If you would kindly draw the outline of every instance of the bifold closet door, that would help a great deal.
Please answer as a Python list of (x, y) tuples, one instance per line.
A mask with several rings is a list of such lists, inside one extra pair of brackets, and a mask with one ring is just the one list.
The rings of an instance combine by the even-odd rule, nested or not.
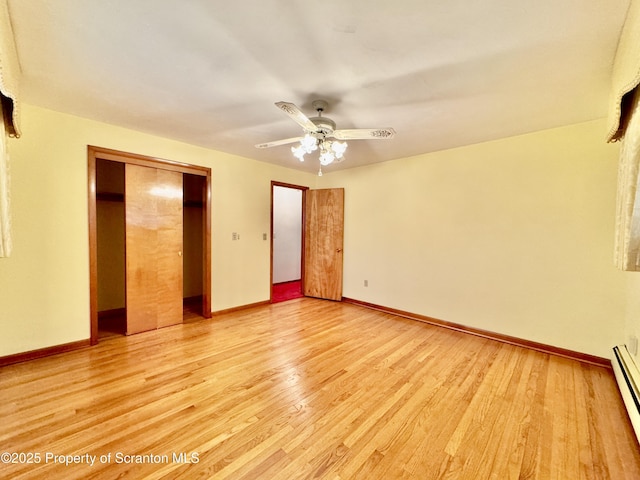
[(183, 312), (182, 302), (183, 282), (182, 256), (183, 230), (183, 186), (181, 173), (137, 165), (127, 164), (125, 170), (125, 214), (127, 334), (132, 334), (182, 322)]

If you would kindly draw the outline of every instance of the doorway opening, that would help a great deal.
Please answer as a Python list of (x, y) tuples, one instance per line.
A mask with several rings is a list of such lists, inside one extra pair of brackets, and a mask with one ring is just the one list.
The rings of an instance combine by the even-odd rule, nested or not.
[(272, 182), (271, 200), (272, 198), (271, 218), (271, 303), (276, 303), (302, 297), (304, 272), (303, 262), (304, 242), (303, 228), (304, 224), (304, 194), (308, 187)]

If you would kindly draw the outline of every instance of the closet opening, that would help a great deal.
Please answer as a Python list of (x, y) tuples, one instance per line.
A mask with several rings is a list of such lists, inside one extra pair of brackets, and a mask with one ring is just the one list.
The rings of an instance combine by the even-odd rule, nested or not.
[(98, 159), (96, 163), (96, 189), (98, 288), (98, 323), (99, 335), (101, 339), (116, 335), (124, 335), (126, 331), (125, 278), (125, 201), (124, 197), (125, 181), (125, 164), (120, 162)]
[(204, 252), (205, 238), (205, 216), (206, 184), (205, 177), (189, 174), (183, 174), (183, 243), (184, 247), (183, 254), (183, 322), (197, 321), (206, 317), (203, 307), (204, 284), (205, 272), (203, 267), (205, 262)]
[(211, 317), (211, 221), (211, 173), (209, 168), (190, 165), (89, 146), (88, 151), (91, 344), (115, 335), (125, 335)]

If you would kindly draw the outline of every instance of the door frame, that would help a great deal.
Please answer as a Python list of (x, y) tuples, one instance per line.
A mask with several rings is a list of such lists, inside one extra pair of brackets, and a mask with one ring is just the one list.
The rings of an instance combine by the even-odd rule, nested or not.
[(204, 204), (203, 267), (203, 290), (202, 311), (204, 318), (211, 318), (211, 302), (211, 168), (193, 165), (137, 154), (88, 145), (88, 199), (89, 233), (90, 321), (90, 345), (98, 344), (98, 287), (97, 236), (96, 169), (97, 159), (107, 160), (185, 173), (206, 177)]
[(270, 225), (270, 284), (269, 289), (270, 293), (269, 302), (273, 303), (273, 276), (274, 246), (273, 238), (274, 230), (274, 187), (281, 187), (300, 190), (302, 191), (301, 232), (301, 285), (304, 285), (304, 267), (305, 237), (304, 233), (305, 229), (306, 192), (310, 188), (307, 186), (303, 186), (275, 181), (271, 181)]

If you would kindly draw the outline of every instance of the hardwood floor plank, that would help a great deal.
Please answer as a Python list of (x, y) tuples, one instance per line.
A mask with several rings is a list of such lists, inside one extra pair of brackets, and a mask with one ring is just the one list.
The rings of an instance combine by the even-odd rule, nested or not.
[(218, 315), (213, 319), (187, 323), (127, 337), (111, 336), (94, 347), (0, 368), (1, 404), (0, 452), (103, 456), (104, 462), (66, 464), (50, 460), (32, 464), (3, 464), (3, 475), (13, 479), (109, 479), (114, 478), (161, 479), (224, 478), (243, 479), (467, 479), (640, 479), (640, 451), (610, 370), (430, 325), (349, 304), (305, 298)]

